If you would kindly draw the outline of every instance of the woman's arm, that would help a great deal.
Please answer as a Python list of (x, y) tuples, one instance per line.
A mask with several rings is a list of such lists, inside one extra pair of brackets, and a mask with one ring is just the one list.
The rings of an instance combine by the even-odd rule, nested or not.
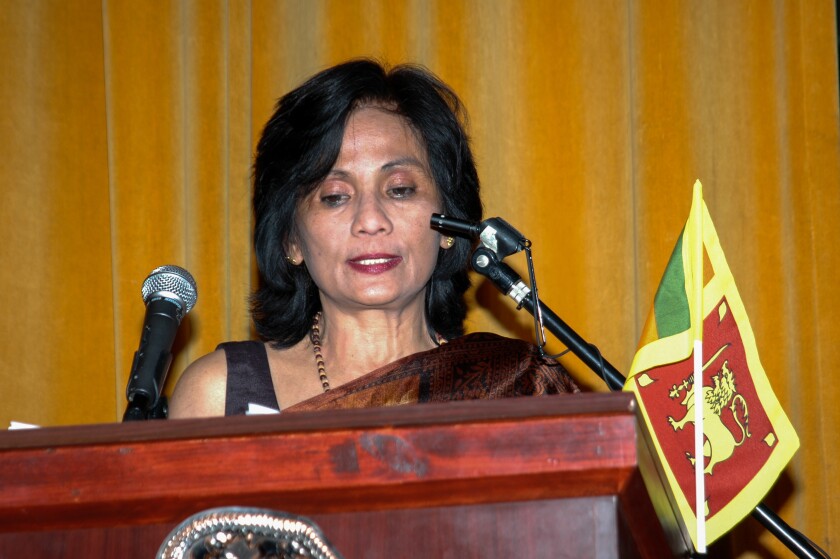
[(227, 366), (224, 350), (217, 350), (200, 358), (188, 366), (178, 381), (169, 403), (169, 419), (197, 417), (225, 416), (225, 410), (227, 379)]

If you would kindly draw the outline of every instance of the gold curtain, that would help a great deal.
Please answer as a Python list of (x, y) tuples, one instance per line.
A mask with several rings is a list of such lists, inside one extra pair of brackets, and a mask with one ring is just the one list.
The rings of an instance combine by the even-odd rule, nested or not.
[[(501, 215), (532, 239), (541, 298), (620, 370), (627, 371), (659, 279), (688, 212), (694, 179), (704, 182), (705, 197), (752, 322), (764, 366), (802, 441), (801, 449), (766, 502), (827, 550), (839, 553), (830, 536), (840, 533), (838, 450), (830, 441), (840, 420), (834, 365), (840, 361), (840, 302), (835, 283), (840, 265), (840, 153), (836, 23), (834, 1), (504, 0), (169, 1), (5, 0), (0, 8), (0, 178), (2, 182), (0, 300), (0, 418), (49, 425), (118, 421), (123, 412), (126, 382), (144, 313), (139, 287), (153, 267), (170, 263), (186, 267), (197, 278), (200, 299), (180, 331), (168, 389), (186, 364), (224, 340), (252, 337), (246, 302), (257, 276), (250, 246), (250, 161), (255, 141), (277, 97), (325, 66), (356, 56), (423, 63), (454, 87), (468, 106), (487, 216)], [(468, 327), (531, 337), (532, 322), (486, 284), (476, 280)], [(746, 520), (731, 539), (738, 556), (781, 557), (787, 552), (755, 522)], [(600, 381), (572, 356), (564, 361), (585, 388), (605, 391)]]

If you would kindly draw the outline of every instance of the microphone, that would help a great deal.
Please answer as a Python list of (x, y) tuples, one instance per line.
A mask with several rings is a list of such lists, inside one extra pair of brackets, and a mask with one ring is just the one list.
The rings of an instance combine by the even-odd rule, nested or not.
[(169, 265), (155, 268), (143, 283), (141, 293), (147, 308), (139, 346), (134, 357), (126, 393), (129, 404), (124, 415), (124, 420), (147, 419), (152, 411), (160, 404), (162, 388), (172, 359), (171, 350), (181, 320), (193, 307), (197, 299), (197, 289), (195, 281), (189, 272), (177, 266)]
[(431, 221), (431, 227), (441, 232), (470, 239), (478, 239), (483, 246), (491, 250), (501, 259), (520, 251), (531, 243), (516, 229), (500, 217), (490, 218), (479, 223), (471, 222), (457, 218), (448, 217), (441, 214), (432, 214)]
[(448, 217), (442, 214), (433, 213), (431, 217), (431, 227), (442, 232), (471, 239), (475, 239), (479, 236), (481, 228), (480, 224), (467, 221), (456, 218)]

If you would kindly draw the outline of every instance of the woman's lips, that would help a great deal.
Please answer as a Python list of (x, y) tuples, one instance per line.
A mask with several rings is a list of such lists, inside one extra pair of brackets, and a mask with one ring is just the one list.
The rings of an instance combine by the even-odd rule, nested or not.
[(402, 261), (402, 257), (389, 254), (371, 254), (369, 255), (362, 255), (348, 260), (348, 265), (353, 269), (359, 272), (369, 274), (379, 274), (392, 269), (399, 265)]

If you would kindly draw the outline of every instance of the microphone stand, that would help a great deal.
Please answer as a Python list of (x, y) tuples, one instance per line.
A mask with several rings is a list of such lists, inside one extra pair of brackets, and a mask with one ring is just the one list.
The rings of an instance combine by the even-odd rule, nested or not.
[(139, 393), (133, 399), (129, 401), (123, 416), (123, 422), (157, 419), (166, 419), (168, 415), (168, 404), (166, 396), (160, 396), (157, 403), (153, 406), (149, 408), (149, 401)]
[[(595, 346), (587, 342), (551, 310), (547, 305), (537, 298), (537, 305), (535, 305), (533, 294), (513, 269), (499, 260), (495, 252), (480, 245), (473, 253), (472, 264), (474, 270), (491, 281), (499, 291), (513, 298), (517, 305), (536, 317), (535, 312), (541, 314), (545, 327), (588, 367), (603, 379), (609, 388), (614, 391), (621, 391), (626, 379), (613, 365), (603, 358)], [(752, 516), (760, 522), (789, 549), (800, 559), (826, 559), (827, 555), (816, 550), (812, 542), (799, 532), (791, 527), (761, 502), (752, 512)]]

